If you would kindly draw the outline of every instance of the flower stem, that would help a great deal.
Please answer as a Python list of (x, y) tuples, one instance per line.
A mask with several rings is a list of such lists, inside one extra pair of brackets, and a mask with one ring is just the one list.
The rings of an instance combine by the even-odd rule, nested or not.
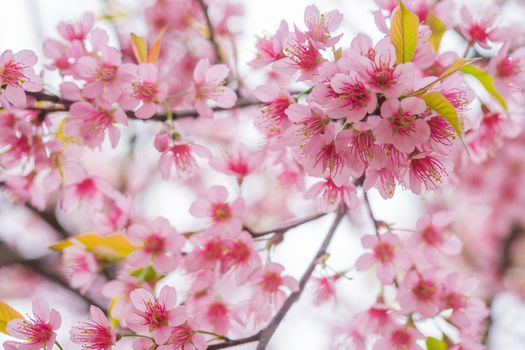
[(227, 337), (213, 332), (201, 330), (197, 330), (196, 332), (201, 334), (205, 334), (215, 336), (217, 338), (225, 341), (229, 341), (230, 339)]
[(58, 341), (55, 341), (55, 345), (61, 350), (65, 350), (63, 348)]

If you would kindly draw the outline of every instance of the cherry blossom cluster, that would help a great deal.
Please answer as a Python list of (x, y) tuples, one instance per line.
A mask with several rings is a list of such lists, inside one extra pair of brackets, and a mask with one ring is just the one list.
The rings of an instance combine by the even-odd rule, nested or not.
[[(338, 348), (412, 350), (427, 349), (482, 350), (488, 309), (475, 290), (478, 282), (454, 267), (463, 249), (460, 238), (474, 231), (487, 239), (467, 238), (463, 255), (473, 254), (489, 273), (481, 281), (499, 280), (498, 286), (515, 287), (521, 280), (509, 271), (514, 264), (487, 243), (497, 241), (505, 250), (512, 232), (524, 229), (517, 209), (522, 203), (523, 140), (520, 136), (525, 88), (525, 47), (498, 22), (496, 7), (474, 13), (450, 0), (378, 0), (373, 16), (382, 37), (375, 42), (362, 32), (347, 40), (340, 30), (345, 17), (338, 9), (324, 13), (314, 5), (306, 7), (303, 24), (291, 26), (283, 20), (276, 33), (256, 39), (256, 56), (248, 65), (267, 73), (267, 79), (257, 87), (247, 86), (240, 73), (231, 21), (242, 14), (242, 6), (223, 0), (156, 0), (145, 10), (143, 20), (149, 30), (144, 37), (118, 26), (116, 44), (109, 32), (95, 25), (95, 14), (87, 13), (78, 21), (58, 24), (59, 38), (48, 38), (43, 45), (45, 69), (61, 76), (57, 95), (44, 90), (43, 73), (36, 73), (37, 56), (30, 50), (2, 52), (0, 64), (0, 186), (19, 203), (36, 213), (63, 236), (51, 245), (70, 288), (90, 303), (90, 318), (71, 327), (69, 339), (83, 349), (205, 350), (258, 342), (257, 350), (264, 350), (281, 321), (311, 280), (316, 306), (337, 298), (337, 285), (349, 271), (373, 271), (379, 289), (374, 305), (357, 312), (346, 326), (338, 326)], [(457, 229), (461, 216), (443, 210), (443, 203), (418, 220), (416, 231), (404, 231), (374, 218), (366, 191), (377, 190), (385, 200), (391, 198), (399, 187), (421, 194), (449, 188), (467, 197), (479, 194), (493, 211), (469, 230)], [(2, 344), (8, 350), (64, 348), (57, 339), (63, 317), (41, 297), (33, 298), (33, 314), (24, 316), (0, 300), (0, 331), (18, 339)], [(294, 278), (273, 257), (289, 230), (326, 215), (336, 218), (318, 251), (301, 278)], [(368, 208), (376, 233), (360, 237), (366, 253), (351, 258), (353, 267), (344, 272), (330, 269), (328, 246), (341, 222), (359, 213), (359, 206)], [(187, 209), (177, 206), (173, 211), (186, 212), (194, 223), (191, 230), (162, 216), (144, 214), (140, 202), (149, 181), (154, 178), (185, 188), (195, 200)], [(126, 145), (130, 146), (122, 183), (108, 178), (87, 160)], [(240, 142), (246, 118), (255, 125), (261, 140), (259, 149)], [(444, 51), (440, 44), (445, 31), (464, 40), (465, 52)], [(434, 338), (421, 326), (430, 321), (444, 326)], [(58, 214), (73, 217), (75, 232), (66, 232)], [(297, 203), (314, 215), (293, 216), (290, 206)], [(210, 185), (205, 178), (219, 175), (227, 181)], [(494, 57), (481, 56), (479, 48), (498, 51)], [(134, 147), (141, 138), (148, 140), (145, 148)], [(268, 223), (275, 224), (271, 230), (258, 230)], [(324, 277), (313, 277), (323, 267)]]

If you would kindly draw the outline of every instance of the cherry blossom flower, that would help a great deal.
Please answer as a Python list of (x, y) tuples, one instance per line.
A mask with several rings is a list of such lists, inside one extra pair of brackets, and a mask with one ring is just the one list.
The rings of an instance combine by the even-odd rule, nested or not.
[(265, 134), (269, 138), (278, 137), (282, 135), (285, 130), (290, 124), (286, 111), (289, 106), (294, 103), (294, 99), (287, 90), (279, 88), (274, 85), (263, 85), (258, 87), (254, 92), (254, 94), (259, 100), (263, 102), (263, 106), (260, 110), (260, 114), (256, 120), (256, 124)]
[(398, 299), (404, 313), (417, 312), (422, 318), (429, 318), (435, 316), (439, 311), (439, 300), (442, 282), (437, 271), (431, 270), (420, 273), (411, 269), (406, 275), (399, 288), (398, 295)]
[(335, 283), (341, 276), (338, 274), (330, 276), (314, 277), (312, 279), (314, 295), (314, 301), (315, 305), (319, 306), (336, 299), (336, 294)]
[(442, 186), (447, 174), (451, 171), (452, 163), (447, 159), (437, 153), (425, 152), (421, 152), (421, 153), (414, 155), (410, 158), (409, 166), (406, 172), (404, 181), (405, 185), (411, 189), (414, 193), (419, 194), (425, 189), (434, 190)]
[(158, 346), (156, 350), (204, 350), (207, 348), (207, 344), (202, 334), (197, 333), (196, 328), (197, 328), (195, 323), (191, 321), (188, 321), (180, 325), (175, 326), (171, 328), (169, 337), (167, 340), (166, 344)]
[(130, 329), (141, 334), (151, 335), (157, 344), (163, 344), (170, 338), (172, 327), (182, 325), (187, 319), (186, 310), (184, 306), (176, 306), (177, 298), (174, 287), (164, 286), (160, 291), (159, 297), (156, 297), (145, 289), (136, 289), (130, 293), (130, 298), (132, 303), (133, 309), (129, 314), (127, 318), (127, 324)]
[(369, 88), (374, 92), (382, 93), (388, 98), (398, 97), (404, 92), (412, 88), (414, 83), (415, 73), (412, 62), (398, 65), (395, 62), (395, 48), (390, 42), (389, 38), (382, 39), (373, 48), (369, 39), (364, 40), (362, 38), (353, 40), (361, 40), (361, 43), (356, 42), (356, 46), (360, 46), (361, 54), (351, 56), (358, 73), (363, 79)]
[(268, 319), (271, 315), (273, 310), (278, 309), (282, 304), (286, 298), (285, 288), (293, 292), (299, 289), (297, 281), (293, 278), (289, 276), (282, 276), (284, 268), (281, 264), (271, 263), (254, 271), (251, 280), (256, 289), (252, 299), (246, 302), (244, 307), (246, 308), (249, 314), (254, 316), (256, 323), (262, 322)]
[(109, 138), (113, 147), (116, 146), (120, 137), (120, 131), (113, 123), (119, 123), (127, 125), (127, 116), (119, 107), (113, 108), (107, 105), (95, 106), (87, 102), (75, 102), (70, 108), (71, 116), (67, 119), (66, 126), (66, 133), (70, 135), (80, 137), (88, 147), (93, 148), (101, 146), (107, 131)]
[(252, 60), (249, 64), (254, 67), (260, 67), (268, 65), (285, 57), (283, 50), (285, 43), (286, 39), (289, 34), (289, 30), (288, 25), (285, 21), (281, 21), (278, 31), (272, 36), (268, 38), (258, 38), (255, 46), (257, 50), (256, 58)]
[(306, 34), (310, 40), (320, 47), (329, 47), (335, 45), (341, 36), (333, 37), (330, 34), (336, 30), (342, 22), (343, 17), (342, 13), (336, 10), (331, 11), (325, 14), (320, 12), (315, 5), (310, 5), (306, 7), (304, 15), (304, 20), (308, 30)]
[(43, 87), (43, 81), (41, 77), (35, 74), (33, 66), (37, 63), (37, 57), (33, 51), (29, 50), (21, 50), (15, 54), (10, 50), (6, 50), (0, 56), (0, 85), (3, 89), (0, 89), (0, 102), (5, 108), (11, 105), (18, 107), (24, 107), (26, 104), (26, 98), (25, 91), (35, 92), (40, 91)]
[(164, 131), (157, 134), (155, 138), (155, 147), (161, 154), (159, 161), (159, 167), (164, 179), (170, 179), (171, 170), (174, 166), (179, 177), (184, 178), (191, 177), (194, 173), (198, 166), (194, 154), (207, 159), (211, 158), (211, 152), (204, 146), (188, 141), (172, 137), (169, 133)]
[(377, 264), (377, 275), (380, 281), (384, 284), (389, 284), (394, 281), (396, 274), (396, 268), (403, 269), (410, 269), (411, 263), (409, 256), (401, 249), (401, 242), (397, 235), (389, 232), (378, 237), (373, 235), (366, 235), (362, 237), (362, 246), (368, 249), (372, 249), (372, 253), (367, 252), (360, 257), (355, 264), (358, 271), (362, 271), (371, 267), (372, 265)]
[(78, 204), (87, 205), (93, 208), (99, 208), (103, 205), (105, 194), (111, 192), (112, 189), (110, 184), (103, 178), (95, 176), (88, 176), (85, 171), (77, 166), (71, 166), (68, 170), (64, 185), (64, 193), (60, 202), (60, 208), (64, 210), (68, 210)]
[(75, 244), (64, 249), (63, 254), (63, 263), (66, 277), (67, 277), (72, 287), (80, 289), (83, 294), (89, 289), (96, 278), (98, 276), (99, 266), (97, 259), (92, 253), (84, 249), (84, 247), (79, 244)]
[(208, 100), (213, 100), (220, 108), (231, 108), (235, 103), (237, 98), (233, 90), (223, 85), (225, 80), (229, 73), (229, 69), (225, 64), (211, 65), (208, 59), (201, 59), (196, 66), (193, 75), (194, 80), (190, 87), (189, 94), (189, 101), (195, 108), (202, 117), (209, 118), (213, 117), (213, 111), (207, 104)]
[(324, 212), (330, 212), (336, 209), (343, 203), (350, 209), (356, 208), (358, 205), (355, 186), (351, 184), (338, 186), (330, 179), (325, 179), (324, 181), (320, 181), (313, 185), (306, 191), (305, 196), (308, 199), (317, 198), (317, 203), (320, 210)]
[(166, 219), (161, 217), (158, 217), (144, 225), (140, 224), (135, 224), (130, 226), (127, 231), (127, 235), (130, 241), (140, 247), (131, 253), (127, 260), (132, 267), (139, 268), (147, 267), (151, 264), (156, 272), (163, 274), (172, 270), (179, 263), (181, 249), (184, 244), (184, 239), (174, 230)]
[(15, 319), (8, 322), (6, 328), (7, 333), (12, 336), (27, 341), (23, 343), (12, 341), (6, 341), (3, 347), (7, 350), (13, 350), (38, 349), (43, 348), (52, 350), (56, 339), (56, 335), (55, 331), (61, 326), (61, 315), (54, 309), (50, 309), (49, 305), (42, 297), (33, 297), (32, 304), (33, 317), (29, 316), (28, 320), (20, 319)]
[(504, 40), (507, 32), (505, 28), (498, 28), (495, 23), (496, 17), (498, 10), (495, 6), (485, 9), (474, 16), (464, 4), (460, 11), (461, 17), (460, 30), (470, 45), (477, 44), (486, 49), (490, 49), (491, 47), (488, 42), (500, 42)]
[(386, 337), (382, 338), (375, 343), (372, 349), (375, 350), (389, 349), (396, 350), (421, 350), (422, 348), (418, 345), (417, 341), (424, 338), (420, 332), (413, 328), (399, 326), (390, 330)]
[(86, 12), (82, 17), (82, 19), (78, 22), (69, 23), (63, 22), (59, 23), (57, 27), (59, 34), (65, 39), (69, 41), (84, 41), (89, 33), (93, 27), (95, 17), (92, 13)]
[(232, 229), (241, 225), (240, 219), (242, 216), (244, 209), (244, 200), (240, 198), (235, 199), (231, 204), (226, 201), (228, 197), (228, 192), (224, 186), (213, 186), (207, 190), (207, 199), (201, 198), (196, 200), (192, 205), (190, 209), (190, 213), (197, 218), (210, 218), (213, 223), (217, 225), (227, 225), (232, 227)]
[(80, 323), (79, 325), (72, 328), (70, 332), (72, 341), (77, 344), (81, 345), (83, 349), (102, 350), (110, 350), (116, 342), (116, 331), (112, 329), (106, 316), (102, 310), (95, 306), (91, 306), (90, 309), (91, 321)]
[(447, 234), (447, 227), (452, 223), (453, 217), (450, 212), (438, 212), (431, 216), (429, 215), (425, 215), (418, 220), (416, 225), (419, 232), (412, 236), (410, 242), (413, 248), (420, 249), (422, 245), (422, 254), (428, 261), (434, 264), (438, 264), (438, 252), (448, 255), (458, 255), (461, 251), (462, 244), (458, 237)]
[(213, 157), (210, 161), (210, 165), (215, 169), (228, 175), (236, 176), (239, 182), (259, 168), (264, 159), (265, 155), (264, 151), (250, 152), (242, 143), (237, 143), (232, 146), (230, 150), (225, 153), (224, 157)]
[(384, 144), (393, 144), (400, 152), (411, 153), (415, 148), (420, 146), (428, 140), (430, 136), (430, 129), (426, 121), (419, 116), (427, 109), (424, 101), (416, 97), (408, 97), (400, 101), (397, 99), (389, 99), (385, 101), (381, 107), (381, 115), (383, 119), (374, 129), (374, 134), (377, 142)]
[(147, 119), (152, 117), (158, 110), (160, 106), (167, 96), (168, 90), (168, 84), (159, 81), (159, 72), (156, 65), (149, 63), (141, 63), (138, 67), (136, 76), (130, 84), (129, 90), (132, 90), (127, 94), (123, 94), (120, 100), (121, 105), (126, 109), (135, 110), (135, 117), (142, 119)]

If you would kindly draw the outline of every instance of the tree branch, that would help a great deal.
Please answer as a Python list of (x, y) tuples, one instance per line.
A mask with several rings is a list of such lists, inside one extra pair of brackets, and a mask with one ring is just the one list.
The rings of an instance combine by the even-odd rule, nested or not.
[(376, 236), (379, 236), (379, 230), (381, 226), (381, 222), (375, 218), (367, 193), (367, 191), (363, 189), (364, 196), (364, 200), (366, 208), (368, 212), (369, 216), (373, 223), (375, 231)]
[(212, 45), (215, 53), (216, 58), (216, 62), (223, 62), (223, 61), (218, 41), (215, 32), (213, 25), (209, 16), (208, 9), (208, 7), (204, 0), (198, 0), (199, 6), (201, 7), (203, 14), (205, 18), (206, 24), (208, 28), (208, 38)]
[(252, 237), (257, 238), (265, 236), (274, 233), (284, 233), (291, 229), (295, 228), (304, 224), (310, 222), (327, 215), (327, 213), (321, 213), (312, 216), (295, 221), (287, 225), (277, 228), (269, 230), (257, 232), (245, 226), (244, 230), (248, 231), (252, 236)]
[(258, 341), (261, 334), (261, 332), (259, 332), (251, 336), (245, 338), (234, 340), (228, 340), (224, 342), (216, 344), (210, 345), (206, 348), (209, 350), (217, 350), (240, 345), (252, 342)]
[(330, 228), (323, 242), (301, 278), (299, 282), (299, 289), (291, 294), (286, 300), (281, 308), (274, 317), (270, 323), (260, 334), (260, 340), (256, 350), (264, 350), (269, 342), (274, 333), (292, 306), (300, 297), (317, 264), (317, 260), (325, 254), (329, 244), (331, 241), (341, 221), (345, 214), (343, 210), (339, 210), (337, 213), (333, 223)]
[(106, 311), (105, 306), (100, 304), (90, 297), (81, 293), (77, 290), (70, 286), (67, 280), (57, 271), (51, 268), (53, 264), (48, 258), (26, 259), (22, 257), (10, 248), (7, 244), (0, 242), (0, 250), (2, 259), (0, 259), (0, 266), (16, 265), (17, 264), (22, 266), (41, 276), (51, 282), (74, 294), (81, 299), (88, 305), (95, 305)]
[[(53, 102), (55, 105), (47, 107), (28, 107), (25, 109), (37, 111), (43, 113), (66, 112), (74, 101), (63, 99), (57, 96), (41, 92), (34, 93), (30, 92), (25, 92), (29, 95), (40, 101)], [(215, 112), (227, 111), (240, 108), (246, 108), (255, 106), (261, 103), (258, 99), (245, 97), (240, 97), (234, 106), (230, 108), (214, 107), (211, 109)], [(172, 111), (172, 119), (197, 118), (200, 114), (195, 110), (186, 110), (180, 111)], [(166, 121), (168, 117), (166, 113), (157, 113), (151, 118), (146, 120)], [(137, 119), (133, 111), (124, 111), (129, 119)]]

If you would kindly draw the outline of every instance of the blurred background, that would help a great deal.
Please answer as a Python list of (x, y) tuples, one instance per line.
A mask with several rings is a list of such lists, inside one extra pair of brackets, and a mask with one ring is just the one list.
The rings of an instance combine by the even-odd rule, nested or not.
[[(312, 292), (308, 290), (290, 312), (271, 343), (271, 349), (290, 349), (317, 350), (331, 348), (335, 328), (344, 327), (352, 315), (373, 302), (379, 286), (375, 283), (374, 276), (354, 272), (351, 267), (361, 252), (360, 235), (372, 232), (372, 227), (365, 212), (361, 209), (341, 226), (330, 248), (330, 266), (337, 270), (349, 270), (350, 279), (338, 282), (338, 303), (317, 308), (312, 305)], [(86, 10), (99, 15), (113, 11), (122, 11), (139, 20), (129, 20), (133, 32), (144, 33), (146, 26), (140, 21), (145, 1), (120, 1), (113, 3), (96, 0), (73, 1), (69, 0), (0, 0), (0, 51), (28, 49), (34, 50), (40, 58), (38, 70), (42, 69), (45, 59), (42, 52), (42, 43), (45, 38), (57, 37), (56, 24), (61, 21), (78, 20)], [(234, 24), (241, 33), (238, 39), (239, 69), (253, 87), (261, 77), (256, 74), (246, 74), (251, 70), (245, 63), (253, 59), (255, 38), (276, 30), (282, 19), (302, 26), (304, 8), (313, 2), (323, 11), (338, 9), (346, 16), (340, 30), (344, 32), (343, 42), (348, 46), (354, 34), (363, 31), (376, 40), (383, 36), (376, 28), (371, 11), (377, 8), (373, 0), (240, 0), (246, 13)], [(13, 275), (25, 271), (0, 268), (0, 299), (6, 299), (19, 310), (30, 312), (29, 295), (36, 294), (45, 296), (63, 315), (63, 329), (85, 317), (86, 309), (73, 294), (68, 293), (55, 283), (45, 282), (35, 290), (27, 290), (33, 286), (29, 274), (25, 284)], [(164, 216), (181, 232), (200, 226), (189, 215), (188, 210), (195, 197), (181, 186), (167, 182), (157, 176), (151, 180), (136, 206), (149, 217)], [(525, 348), (525, 306), (520, 298), (510, 293), (502, 293), (493, 301), (493, 329), (490, 340), (490, 350), (520, 350)], [(332, 220), (330, 215), (288, 233), (284, 242), (272, 255), (272, 260), (282, 263), (293, 277), (299, 278), (316, 250)], [(395, 227), (411, 230), (423, 212), (422, 200), (407, 191), (398, 190), (394, 199), (384, 201), (374, 190), (371, 194), (372, 207), (377, 218), (386, 222), (395, 223)], [(23, 212), (13, 216), (6, 199), (2, 198), (0, 210), (0, 239), (21, 242), (20, 250), (35, 259), (46, 253), (50, 238), (43, 235), (35, 235), (30, 245), (23, 246), (23, 237), (32, 234), (20, 220), (27, 220)], [(92, 152), (87, 158), (110, 179), (118, 177), (119, 166), (129, 150), (124, 141), (116, 150), (104, 149), (104, 153)], [(525, 18), (525, 3), (521, 1), (501, 1), (500, 8), (505, 20), (516, 25)], [(214, 173), (204, 179), (207, 185), (224, 184), (234, 193), (235, 184), (227, 177)], [(136, 128), (138, 146), (150, 143), (154, 131), (132, 124), (131, 129)], [(446, 50), (462, 51), (461, 40), (452, 33), (447, 33), (443, 41)], [(249, 146), (256, 147), (261, 142), (248, 122), (242, 139)], [(242, 193), (248, 197), (258, 197), (266, 195), (257, 191), (260, 178), (250, 177), (246, 186), (251, 193)], [(105, 28), (112, 34), (111, 40), (116, 47), (118, 40), (112, 23), (99, 19), (95, 25)], [(310, 210), (309, 204), (298, 201), (292, 206), (293, 215), (304, 217), (303, 212)], [(47, 90), (57, 91), (59, 77), (50, 73), (46, 78)], [(74, 230), (82, 228), (82, 222), (71, 223), (65, 215), (58, 213), (63, 225)], [(58, 335), (61, 344), (69, 344), (67, 331)], [(144, 166), (151, 164), (156, 154), (145, 155)], [(489, 1), (470, 1), (470, 6), (481, 6)], [(34, 222), (35, 230), (42, 229)], [(430, 332), (436, 326), (428, 325)]]

